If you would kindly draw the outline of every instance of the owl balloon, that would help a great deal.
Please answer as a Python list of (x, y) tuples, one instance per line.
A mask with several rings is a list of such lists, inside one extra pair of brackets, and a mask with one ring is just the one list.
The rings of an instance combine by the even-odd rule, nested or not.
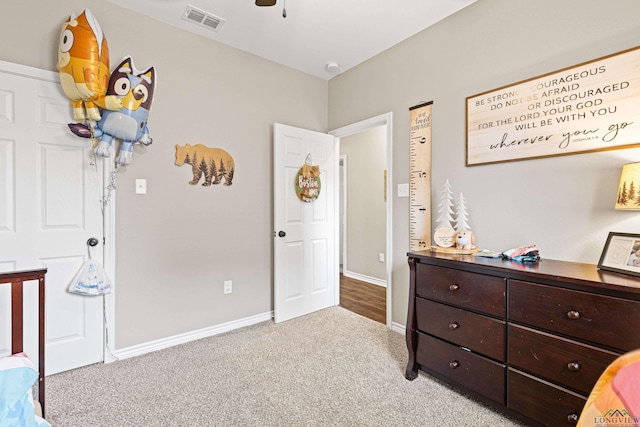
[[(120, 165), (130, 164), (132, 159), (133, 144), (139, 142), (149, 146), (152, 142), (147, 125), (147, 121), (152, 103), (157, 76), (153, 66), (141, 72), (135, 69), (131, 57), (126, 57), (113, 71), (109, 80), (107, 96), (116, 96), (122, 104), (122, 108), (116, 111), (104, 110), (101, 118), (93, 127), (94, 136), (101, 139), (95, 150), (96, 154), (103, 157), (109, 157), (112, 144), (114, 139), (120, 139), (121, 143), (116, 163)], [(78, 136), (91, 137), (91, 132), (90, 128), (82, 124), (69, 124), (70, 129)]]
[(107, 41), (98, 22), (89, 9), (85, 9), (80, 15), (72, 14), (62, 27), (59, 43), (57, 68), (59, 72), (61, 85), (66, 96), (72, 101), (75, 121), (91, 120), (95, 121), (101, 118), (99, 107), (104, 109), (115, 110), (120, 109), (122, 105), (121, 101), (115, 96), (105, 96), (109, 75), (109, 51)]

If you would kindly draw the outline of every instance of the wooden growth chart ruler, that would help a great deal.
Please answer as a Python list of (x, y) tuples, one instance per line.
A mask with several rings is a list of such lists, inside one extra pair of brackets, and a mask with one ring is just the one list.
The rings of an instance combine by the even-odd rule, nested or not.
[(409, 193), (410, 211), (410, 251), (425, 250), (431, 246), (431, 205), (430, 201), (431, 161), (432, 101), (410, 108), (410, 174)]

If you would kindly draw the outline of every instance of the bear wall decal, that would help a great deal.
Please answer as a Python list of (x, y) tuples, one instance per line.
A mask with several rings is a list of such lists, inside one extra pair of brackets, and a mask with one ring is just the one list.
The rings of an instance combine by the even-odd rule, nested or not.
[(212, 148), (199, 144), (193, 146), (187, 144), (183, 146), (176, 145), (176, 151), (175, 164), (181, 166), (186, 163), (192, 165), (193, 179), (188, 183), (194, 185), (198, 183), (204, 174), (204, 179), (203, 186), (209, 186), (213, 184), (219, 184), (224, 177), (224, 185), (228, 186), (232, 185), (235, 167), (233, 158), (226, 151), (219, 148)]

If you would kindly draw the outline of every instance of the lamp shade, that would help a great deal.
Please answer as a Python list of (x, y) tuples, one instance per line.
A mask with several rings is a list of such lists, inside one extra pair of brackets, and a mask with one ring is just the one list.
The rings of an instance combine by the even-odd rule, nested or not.
[(625, 164), (622, 169), (615, 208), (617, 210), (640, 210), (640, 162), (638, 163), (633, 163)]

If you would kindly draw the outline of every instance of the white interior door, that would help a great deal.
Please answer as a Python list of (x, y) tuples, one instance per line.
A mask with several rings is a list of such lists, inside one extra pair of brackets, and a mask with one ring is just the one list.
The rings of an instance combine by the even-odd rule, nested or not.
[[(103, 360), (103, 297), (86, 297), (67, 293), (67, 286), (88, 256), (87, 241), (92, 236), (103, 242), (103, 225), (100, 202), (102, 196), (101, 171), (90, 165), (88, 140), (78, 138), (69, 131), (67, 123), (73, 121), (71, 105), (63, 93), (55, 73), (0, 61), (0, 271), (4, 272), (38, 263), (47, 267), (45, 296), (46, 374), (52, 374)], [(37, 365), (37, 284), (25, 285), (25, 351)], [(0, 357), (10, 352), (8, 286), (0, 286)], [(103, 249), (100, 243), (93, 251), (93, 259), (101, 263)]]
[[(335, 305), (338, 276), (336, 270), (338, 263), (336, 250), (337, 232), (336, 174), (337, 162), (334, 136), (275, 123), (274, 129), (274, 318), (277, 323)], [(296, 176), (309, 155), (312, 165), (319, 165), (321, 186), (318, 198), (310, 203), (300, 201), (295, 190)]]

